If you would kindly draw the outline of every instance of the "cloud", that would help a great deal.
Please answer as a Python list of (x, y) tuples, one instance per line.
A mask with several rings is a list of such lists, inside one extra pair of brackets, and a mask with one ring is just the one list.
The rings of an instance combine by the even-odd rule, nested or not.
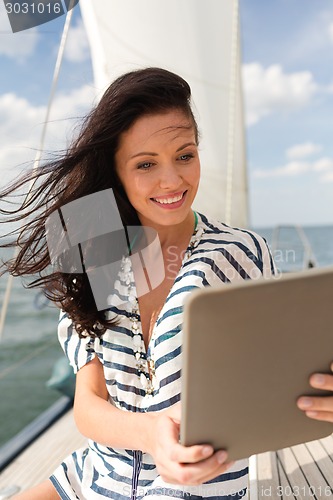
[(332, 43), (333, 45), (333, 23), (332, 21), (329, 25), (328, 30), (328, 32), (330, 40)]
[[(7, 93), (0, 96), (0, 170), (1, 186), (17, 175), (21, 163), (30, 162), (35, 158), (36, 150), (39, 146), (41, 133), (46, 114), (46, 106), (34, 106), (27, 100), (12, 93)], [(55, 99), (47, 131), (47, 138), (45, 147), (46, 151), (65, 148), (76, 118), (83, 115), (91, 108), (95, 95), (93, 86), (86, 85), (67, 94), (61, 94)]]
[(259, 178), (286, 177), (296, 177), (306, 173), (314, 173), (318, 175), (318, 180), (321, 182), (329, 182), (333, 181), (333, 159), (328, 157), (323, 157), (319, 159), (311, 162), (297, 161), (293, 161), (289, 162), (285, 165), (271, 169), (255, 169), (253, 173), (254, 177)]
[(333, 183), (333, 170), (320, 177), (320, 181), (323, 183)]
[(311, 167), (309, 163), (304, 162), (300, 162), (294, 161), (295, 162), (290, 162), (283, 166), (274, 168), (269, 170), (259, 169), (254, 170), (254, 176), (258, 178), (276, 177), (285, 176), (295, 176), (305, 172), (309, 171)]
[(52, 110), (51, 118), (57, 119), (68, 118), (75, 118), (77, 113), (82, 114), (82, 111), (85, 111), (91, 108), (96, 95), (95, 89), (93, 85), (89, 85), (85, 84), (80, 88), (69, 91), (71, 92), (59, 94), (56, 98), (53, 105)]
[(76, 63), (80, 63), (85, 61), (90, 58), (90, 51), (89, 44), (85, 29), (82, 20), (79, 20), (76, 25), (70, 29), (66, 45), (64, 56), (68, 61)]
[(1, 2), (0, 7), (0, 54), (9, 58), (14, 59), (19, 62), (30, 56), (35, 52), (39, 39), (39, 35), (37, 29), (35, 28), (30, 29), (25, 32), (12, 34), (11, 28), (3, 2)]
[(38, 107), (31, 106), (27, 100), (19, 97), (12, 93), (7, 93), (0, 96), (0, 114), (1, 118), (0, 125), (0, 172), (1, 184), (4, 184), (17, 173), (15, 167), (28, 160), (32, 160), (34, 156), (32, 148), (36, 148), (38, 143), (37, 140), (38, 134), (36, 129), (38, 123), (41, 123), (46, 110), (43, 106)]
[(322, 146), (320, 145), (309, 142), (306, 143), (298, 144), (291, 147), (287, 149), (286, 154), (287, 158), (291, 160), (299, 159), (307, 157), (312, 155), (322, 150)]
[(313, 162), (312, 167), (313, 170), (319, 172), (326, 172), (332, 170), (333, 173), (333, 159), (326, 157), (325, 157)]
[(248, 125), (252, 125), (271, 113), (285, 111), (290, 111), (307, 105), (317, 90), (317, 86), (314, 81), (312, 73), (308, 71), (298, 72), (287, 74), (279, 64), (272, 65), (265, 69), (260, 63), (251, 63), (243, 65), (243, 82), (245, 94), (245, 106)]

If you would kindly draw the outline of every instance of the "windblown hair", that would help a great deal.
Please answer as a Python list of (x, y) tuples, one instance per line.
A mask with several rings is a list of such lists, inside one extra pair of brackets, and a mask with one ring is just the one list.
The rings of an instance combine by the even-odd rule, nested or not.
[[(85, 119), (78, 137), (61, 157), (45, 163), (35, 171), (31, 170), (0, 192), (0, 202), (12, 205), (11, 197), (16, 198), (16, 193), (25, 188), (26, 196), (17, 208), (5, 208), (0, 205), (0, 213), (3, 217), (2, 223), (20, 222), (22, 227), (10, 233), (11, 241), (4, 241), (0, 247), (18, 247), (17, 257), (2, 263), (1, 275), (7, 271), (16, 276), (33, 278), (26, 286), (30, 288), (37, 287), (42, 289), (46, 297), (55, 303), (67, 313), (80, 336), (100, 337), (112, 323), (107, 317), (106, 312), (97, 310), (87, 275), (77, 273), (67, 274), (51, 268), (46, 236), (45, 222), (52, 213), (72, 201), (111, 187), (114, 193), (123, 225), (141, 225), (137, 214), (129, 201), (117, 175), (115, 167), (115, 156), (119, 143), (121, 134), (128, 130), (140, 117), (172, 110), (180, 110), (192, 121), (198, 142), (198, 128), (190, 104), (191, 92), (188, 83), (177, 75), (166, 70), (157, 68), (147, 68), (125, 74), (114, 81), (107, 90), (98, 104)], [(28, 196), (28, 187), (32, 182), (32, 187)]]

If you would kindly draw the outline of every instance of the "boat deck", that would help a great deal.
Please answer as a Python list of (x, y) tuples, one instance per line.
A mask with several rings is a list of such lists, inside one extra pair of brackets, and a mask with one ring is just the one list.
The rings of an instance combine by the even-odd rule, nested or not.
[[(333, 435), (324, 439), (305, 444), (299, 445), (276, 452), (269, 452), (250, 458), (250, 500), (268, 499), (275, 500), (279, 499), (322, 500), (333, 497)], [(76, 449), (85, 445), (86, 439), (80, 435), (76, 429), (73, 419), (72, 411), (69, 411), (31, 445), (2, 472), (0, 479), (0, 490), (15, 484), (24, 490), (46, 479), (61, 462), (63, 458)]]
[(266, 498), (290, 500), (294, 499), (307, 500), (311, 499), (318, 500), (333, 498), (333, 434), (327, 438), (273, 452), (264, 453), (250, 458), (250, 500), (256, 500)]
[(59, 465), (65, 457), (75, 450), (85, 445), (87, 441), (77, 430), (74, 422), (72, 409), (64, 415), (45, 432), (38, 438), (12, 462), (3, 471), (0, 476), (0, 491), (5, 488), (15, 484), (24, 490), (46, 480)]

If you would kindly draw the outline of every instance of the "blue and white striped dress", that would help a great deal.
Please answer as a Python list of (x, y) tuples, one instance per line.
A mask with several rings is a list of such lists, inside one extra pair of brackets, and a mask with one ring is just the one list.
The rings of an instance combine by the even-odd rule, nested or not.
[[(181, 268), (156, 322), (146, 356), (154, 355), (156, 383), (152, 394), (147, 394), (138, 370), (129, 315), (125, 309), (118, 310), (118, 325), (106, 331), (101, 339), (80, 339), (65, 314), (61, 315), (59, 326), (59, 336), (60, 342), (75, 372), (97, 355), (103, 365), (110, 403), (124, 411), (143, 412), (158, 411), (168, 408), (180, 400), (180, 392), (182, 329), (182, 309), (185, 298), (193, 289), (208, 286), (214, 286), (239, 280), (271, 276), (275, 270), (270, 253), (264, 240), (253, 232), (229, 227), (219, 222), (208, 220), (205, 216), (198, 214), (197, 235), (192, 252)], [(225, 500), (234, 500), (247, 497), (248, 460), (237, 461), (229, 471), (200, 486), (187, 486), (167, 484), (160, 478), (151, 455), (139, 451), (110, 448), (89, 440), (89, 448), (77, 450), (61, 464), (50, 478), (62, 499), (98, 500), (109, 498), (117, 500), (150, 498), (161, 500), (174, 497), (195, 500), (202, 498)], [(118, 283), (119, 291), (122, 285)]]

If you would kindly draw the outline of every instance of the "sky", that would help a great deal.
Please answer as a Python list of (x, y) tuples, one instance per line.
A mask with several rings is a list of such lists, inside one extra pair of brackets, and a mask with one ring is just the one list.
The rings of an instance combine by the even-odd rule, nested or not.
[[(332, 138), (333, 110), (333, 2), (326, 0), (240, 0), (242, 57), (242, 75), (244, 92), (250, 210), (250, 222), (253, 227), (268, 227), (280, 224), (320, 225), (333, 224), (333, 142)], [(48, 101), (59, 42), (64, 22), (64, 16), (39, 27), (13, 34), (2, 1), (0, 7), (0, 180), (1, 186), (20, 173), (34, 158), (37, 150)], [(61, 71), (46, 142), (46, 151), (60, 150), (66, 147), (76, 124), (93, 105), (95, 94), (89, 48), (78, 5), (74, 10), (72, 24)]]

